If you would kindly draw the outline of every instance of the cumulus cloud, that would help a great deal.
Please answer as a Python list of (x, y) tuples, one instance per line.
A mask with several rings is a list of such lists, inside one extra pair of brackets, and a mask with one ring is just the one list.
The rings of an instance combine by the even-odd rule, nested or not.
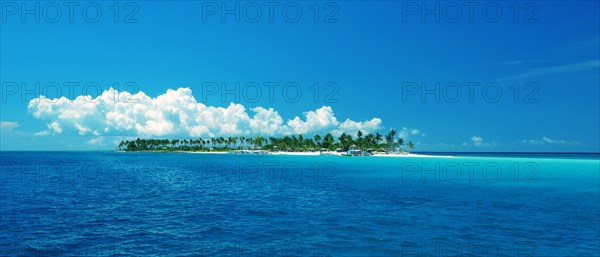
[[(48, 129), (35, 134), (41, 136), (52, 134), (70, 133), (85, 136), (138, 136), (142, 137), (159, 136), (180, 136), (203, 137), (252, 135), (274, 136), (279, 135), (337, 132), (355, 133), (359, 130), (370, 132), (380, 129), (382, 121), (378, 118), (360, 122), (348, 119), (340, 124), (331, 107), (327, 106), (303, 113), (302, 117), (297, 116), (292, 119), (285, 121), (275, 109), (258, 107), (247, 110), (243, 105), (232, 103), (225, 107), (208, 106), (196, 101), (190, 88), (169, 89), (163, 94), (156, 97), (150, 97), (141, 91), (135, 94), (120, 92), (111, 88), (95, 98), (88, 96), (79, 96), (72, 100), (64, 97), (49, 99), (42, 96), (29, 101), (28, 109), (34, 118), (46, 121)], [(98, 144), (100, 141), (93, 141), (89, 144)]]
[[(334, 128), (339, 124), (336, 117), (334, 116), (332, 108), (328, 106), (324, 106), (316, 111), (311, 111), (304, 113), (306, 119), (304, 122), (300, 117), (295, 117), (294, 119), (287, 122), (287, 126), (284, 129), (283, 134), (305, 134), (317, 131), (321, 131)], [(345, 121), (340, 127), (347, 123)]]
[(363, 122), (358, 122), (348, 119), (339, 125), (339, 127), (331, 132), (334, 136), (338, 137), (344, 133), (354, 136), (356, 135), (358, 131), (362, 131), (363, 134), (373, 133), (373, 132), (378, 130), (382, 128), (381, 123), (382, 125), (382, 120), (378, 118), (374, 118), (370, 120)]

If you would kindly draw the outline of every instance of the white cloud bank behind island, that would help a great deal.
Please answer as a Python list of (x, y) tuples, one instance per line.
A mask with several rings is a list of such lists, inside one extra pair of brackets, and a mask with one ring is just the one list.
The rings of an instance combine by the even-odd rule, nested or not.
[(153, 98), (141, 91), (133, 95), (125, 91), (120, 92), (111, 88), (95, 98), (88, 96), (79, 96), (73, 100), (63, 97), (56, 99), (48, 99), (43, 96), (30, 100), (28, 107), (29, 112), (37, 119), (46, 121), (47, 130), (40, 131), (35, 135), (44, 136), (53, 134), (74, 133), (84, 136), (134, 136), (145, 137), (160, 136), (164, 137), (172, 136), (206, 137), (251, 135), (274, 136), (296, 134), (332, 133), (336, 135), (344, 132), (354, 134), (359, 130), (369, 134), (382, 128), (382, 120), (378, 118), (360, 122), (348, 119), (343, 122), (338, 121), (331, 107), (325, 106), (313, 111), (305, 112), (302, 118), (297, 116), (285, 122), (278, 112), (272, 108), (255, 107), (248, 111), (243, 105), (231, 103), (228, 107), (218, 107), (208, 106), (196, 101), (190, 88), (169, 89), (166, 93)]

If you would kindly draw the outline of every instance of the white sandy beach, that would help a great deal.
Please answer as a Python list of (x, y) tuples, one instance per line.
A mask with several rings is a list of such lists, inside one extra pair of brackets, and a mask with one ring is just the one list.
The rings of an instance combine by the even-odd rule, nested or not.
[(184, 153), (200, 154), (229, 154), (229, 152), (202, 152), (188, 151), (184, 151)]
[[(407, 154), (375, 154), (371, 156), (377, 157), (400, 158), (413, 158), (417, 157), (422, 158), (455, 158), (452, 156), (426, 155), (420, 154), (414, 154), (411, 153)], [(342, 156), (343, 153), (339, 152), (322, 152), (324, 153), (316, 152), (272, 152), (271, 155), (284, 155), (307, 156), (321, 156), (319, 155), (328, 156)]]
[(268, 154), (273, 155), (285, 155), (302, 156), (317, 156), (322, 155), (318, 152), (271, 152)]
[[(378, 153), (371, 156), (375, 157), (396, 158), (456, 158), (453, 156), (429, 155), (408, 153), (410, 154), (380, 154)], [(269, 152), (268, 155), (278, 155), (301, 156), (342, 156), (343, 153), (339, 152), (322, 152), (324, 153), (318, 152)], [(185, 153), (200, 154), (233, 154), (228, 152), (190, 152)], [(251, 155), (253, 154), (248, 154)]]

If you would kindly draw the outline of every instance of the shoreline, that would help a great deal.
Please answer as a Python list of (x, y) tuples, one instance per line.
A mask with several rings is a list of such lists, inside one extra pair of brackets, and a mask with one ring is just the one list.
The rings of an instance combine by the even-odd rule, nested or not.
[[(264, 154), (248, 153), (241, 153), (219, 152), (204, 152), (182, 151), (178, 151), (182, 153), (201, 154), (221, 154), (244, 155), (269, 155), (292, 156), (334, 156), (353, 157), (357, 156), (342, 156), (343, 153), (335, 152), (268, 152)], [(407, 154), (374, 154), (370, 156), (358, 156), (361, 157), (373, 157), (396, 158), (457, 158), (454, 156), (432, 155), (416, 154), (409, 153)]]
[(368, 156), (344, 156), (342, 152), (335, 152), (331, 151), (327, 152), (270, 152), (266, 151), (262, 153), (251, 152), (245, 153), (235, 153), (228, 151), (162, 151), (118, 151), (116, 152), (127, 153), (182, 153), (193, 154), (222, 155), (228, 154), (235, 155), (269, 155), (292, 156), (332, 156), (355, 157), (372, 157), (395, 158), (457, 158), (456, 156), (444, 155), (428, 155), (424, 154), (404, 153), (405, 154), (394, 153), (386, 154), (378, 153)]
[[(449, 152), (444, 152), (443, 155), (425, 153), (425, 154), (418, 153), (418, 154), (413, 153), (403, 154), (386, 154), (376, 153), (370, 156), (343, 156), (346, 157), (370, 157), (393, 158), (441, 158), (439, 159), (454, 158), (458, 159), (465, 158), (530, 158), (553, 159), (568, 159), (566, 160), (587, 159), (597, 161), (600, 153), (582, 153), (588, 155), (593, 155), (590, 157), (585, 157), (555, 156), (553, 155), (562, 154), (570, 155), (578, 153), (547, 153), (552, 155), (550, 156), (537, 156), (544, 153), (537, 152), (533, 153), (535, 156), (524, 156), (525, 153), (518, 153), (521, 155), (513, 156), (505, 156), (501, 155), (487, 156), (480, 156), (476, 155), (472, 156), (465, 156), (458, 153), (455, 155), (449, 155)], [(219, 155), (229, 154), (234, 155), (276, 155), (285, 156), (283, 155), (292, 156), (342, 156), (343, 153), (330, 151), (331, 152), (275, 152), (253, 153), (233, 153), (226, 151), (215, 151), (211, 152), (207, 151), (206, 152), (202, 151), (121, 151), (117, 150), (116, 153), (183, 153), (196, 154)]]
[(377, 153), (370, 156), (343, 156), (344, 153), (340, 152), (266, 152), (261, 154), (257, 153), (235, 153), (223, 151), (206, 152), (200, 151), (128, 151), (117, 151), (123, 153), (133, 153), (137, 152), (146, 153), (182, 153), (193, 154), (222, 155), (226, 154), (237, 155), (272, 155), (295, 156), (332, 156), (355, 157), (373, 157), (396, 158), (456, 158), (456, 156), (433, 155), (417, 154), (410, 153), (406, 154), (399, 154), (395, 153), (389, 154), (385, 154)]

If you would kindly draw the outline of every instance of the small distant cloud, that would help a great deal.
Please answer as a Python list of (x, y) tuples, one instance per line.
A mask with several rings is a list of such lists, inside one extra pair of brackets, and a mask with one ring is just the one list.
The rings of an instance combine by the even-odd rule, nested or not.
[(419, 135), (423, 136), (426, 134), (419, 130), (420, 129), (403, 127), (399, 132), (398, 130), (398, 136), (406, 140), (412, 136)]
[(552, 144), (561, 143), (566, 143), (566, 141), (564, 140), (559, 140), (553, 139), (546, 137), (544, 137), (541, 139), (548, 143)]
[(569, 142), (565, 140), (561, 140), (549, 138), (545, 136), (544, 136), (540, 139), (525, 139), (521, 141), (524, 144), (536, 145), (553, 144), (573, 144), (577, 142)]
[(5, 129), (12, 129), (16, 128), (20, 126), (18, 123), (19, 122), (12, 122), (4, 121), (0, 121), (0, 128)]
[(102, 137), (96, 137), (98, 138), (94, 138), (86, 142), (89, 144), (94, 145), (105, 145), (104, 140), (104, 138)]
[(498, 144), (494, 141), (486, 141), (480, 136), (472, 136), (470, 139), (470, 143), (466, 142), (464, 142), (460, 145), (465, 146), (486, 147), (492, 146), (496, 146)]
[(473, 145), (477, 146), (481, 146), (483, 143), (483, 138), (478, 136), (474, 136), (470, 138), (472, 139), (471, 140), (473, 144)]
[(48, 136), (50, 133), (47, 131), (40, 131), (33, 134), (36, 136)]

